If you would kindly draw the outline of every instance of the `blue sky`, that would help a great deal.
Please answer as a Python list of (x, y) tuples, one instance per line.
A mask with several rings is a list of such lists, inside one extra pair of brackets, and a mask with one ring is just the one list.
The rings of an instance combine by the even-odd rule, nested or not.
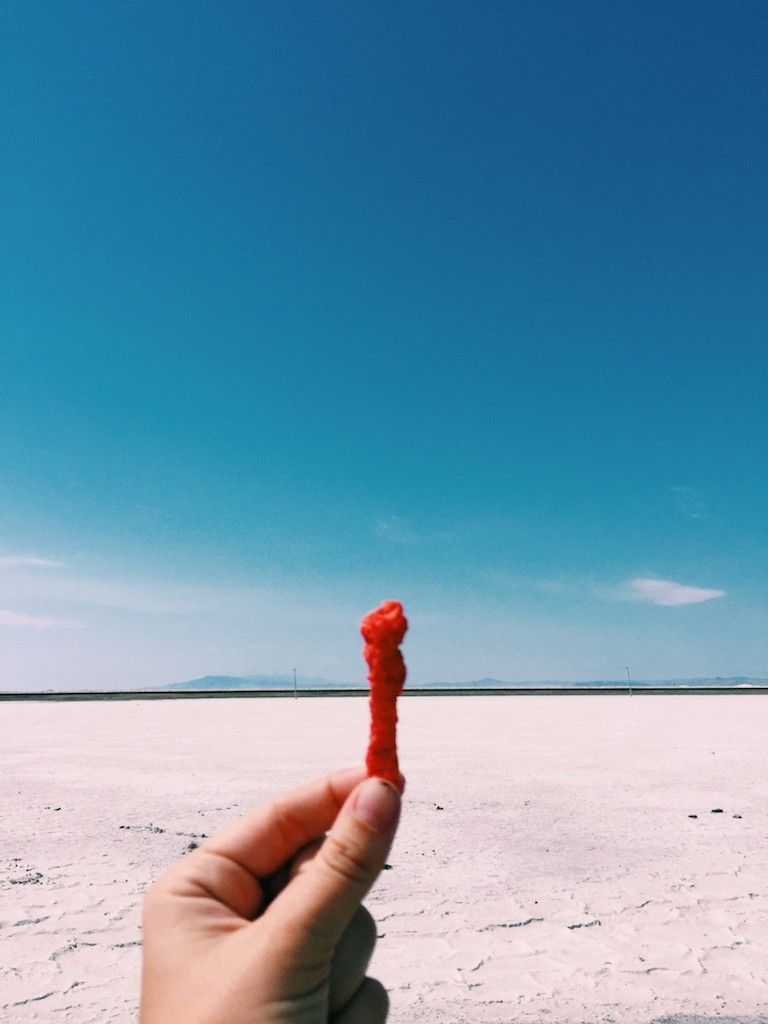
[(668, 3), (167, 3), (58, 4), (12, 0), (0, 8), (0, 681), (4, 688), (148, 685), (210, 673), (298, 672), (354, 681), (363, 677), (356, 623), (385, 596), (401, 598), (413, 622), (406, 649), (412, 680), (618, 678), (628, 663), (637, 678), (768, 673), (767, 461), (768, 167), (768, 15), (763, 4)]

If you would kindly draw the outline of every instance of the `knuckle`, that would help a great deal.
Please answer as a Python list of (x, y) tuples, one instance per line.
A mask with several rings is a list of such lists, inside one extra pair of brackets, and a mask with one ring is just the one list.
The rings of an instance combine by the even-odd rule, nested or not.
[(164, 901), (165, 895), (165, 887), (161, 879), (157, 879), (144, 894), (142, 908), (142, 915), (145, 920), (151, 919), (154, 917)]
[(162, 912), (167, 906), (182, 885), (182, 874), (180, 866), (176, 864), (164, 870), (144, 893), (142, 911), (144, 917), (153, 917)]
[(375, 867), (357, 844), (345, 838), (330, 834), (327, 837), (320, 852), (328, 868), (345, 880), (358, 886), (367, 886), (375, 874)]
[(292, 878), (308, 869), (316, 856), (322, 844), (323, 841), (317, 840), (311, 842), (301, 849), (292, 862), (290, 872)]
[(272, 826), (288, 848), (295, 846), (297, 837), (302, 835), (303, 829), (302, 822), (297, 816), (290, 802), (284, 797), (278, 797), (273, 803), (271, 808), (272, 818)]

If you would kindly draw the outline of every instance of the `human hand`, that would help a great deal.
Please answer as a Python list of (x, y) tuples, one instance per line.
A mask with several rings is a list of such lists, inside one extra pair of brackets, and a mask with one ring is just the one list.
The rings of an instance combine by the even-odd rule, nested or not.
[(164, 873), (147, 893), (144, 905), (144, 932), (140, 1024), (341, 1024), (383, 1024), (389, 1004), (384, 986), (365, 975), (376, 938), (376, 924), (360, 903), (382, 869), (394, 837), (400, 810), (399, 793), (380, 779), (365, 779), (362, 768), (337, 773), (283, 794), (211, 838)]

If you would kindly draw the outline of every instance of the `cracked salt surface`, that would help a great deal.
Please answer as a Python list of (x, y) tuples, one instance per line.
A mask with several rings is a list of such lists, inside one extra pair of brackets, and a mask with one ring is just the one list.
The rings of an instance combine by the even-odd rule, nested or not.
[[(393, 1002), (388, 1024), (542, 1024), (768, 1024), (768, 751), (768, 700), (744, 696), (644, 697), (640, 700), (592, 697), (452, 697), (401, 701), (400, 754), (408, 779), (401, 828), (389, 861), (398, 869), (382, 873), (367, 902), (381, 930), (370, 972), (387, 984)], [(0, 1021), (135, 1024), (141, 947), (141, 894), (160, 871), (183, 855), (188, 846), (286, 787), (359, 760), (367, 731), (366, 701), (314, 698), (310, 701), (228, 700), (130, 704), (4, 705), (7, 737), (0, 755), (2, 852), (0, 863)]]

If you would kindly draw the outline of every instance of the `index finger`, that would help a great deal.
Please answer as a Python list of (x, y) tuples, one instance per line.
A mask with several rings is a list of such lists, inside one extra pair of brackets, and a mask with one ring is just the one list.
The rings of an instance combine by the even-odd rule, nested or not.
[(321, 836), (330, 828), (347, 797), (366, 775), (363, 767), (340, 771), (281, 794), (215, 835), (200, 847), (230, 859), (259, 879), (272, 874), (310, 841)]

